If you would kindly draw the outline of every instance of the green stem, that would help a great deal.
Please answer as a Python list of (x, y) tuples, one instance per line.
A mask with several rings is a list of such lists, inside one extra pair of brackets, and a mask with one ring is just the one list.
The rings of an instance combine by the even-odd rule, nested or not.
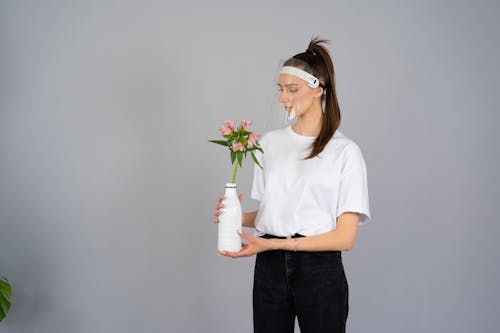
[(232, 182), (234, 185), (236, 178), (236, 174), (238, 165), (238, 161), (236, 158), (234, 165), (234, 169), (232, 178)]

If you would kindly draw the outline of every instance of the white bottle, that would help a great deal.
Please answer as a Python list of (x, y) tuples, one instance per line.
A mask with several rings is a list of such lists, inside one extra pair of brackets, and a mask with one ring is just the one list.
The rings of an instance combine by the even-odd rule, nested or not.
[(224, 199), (222, 202), (223, 207), (219, 216), (218, 235), (218, 250), (220, 251), (237, 252), (241, 250), (241, 238), (238, 233), (238, 230), (242, 228), (242, 212), (241, 205), (236, 192), (236, 184), (230, 183), (226, 183), (225, 190)]

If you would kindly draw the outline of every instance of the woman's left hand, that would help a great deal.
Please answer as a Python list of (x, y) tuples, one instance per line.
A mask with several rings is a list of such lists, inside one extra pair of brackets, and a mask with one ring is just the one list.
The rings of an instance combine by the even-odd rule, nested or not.
[(270, 249), (268, 245), (268, 240), (260, 237), (254, 237), (247, 234), (240, 230), (238, 232), (241, 237), (247, 241), (247, 243), (242, 243), (242, 250), (238, 252), (219, 251), (221, 254), (232, 258), (236, 258), (250, 256), (254, 254), (262, 252)]

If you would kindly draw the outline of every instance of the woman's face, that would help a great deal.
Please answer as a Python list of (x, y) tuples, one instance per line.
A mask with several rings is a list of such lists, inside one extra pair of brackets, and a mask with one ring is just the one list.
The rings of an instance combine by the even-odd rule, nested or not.
[(311, 89), (304, 80), (289, 74), (279, 74), (278, 86), (280, 91), (279, 101), (284, 107), (289, 116), (294, 112), (296, 116), (301, 116), (309, 109), (313, 102), (316, 94), (315, 89)]

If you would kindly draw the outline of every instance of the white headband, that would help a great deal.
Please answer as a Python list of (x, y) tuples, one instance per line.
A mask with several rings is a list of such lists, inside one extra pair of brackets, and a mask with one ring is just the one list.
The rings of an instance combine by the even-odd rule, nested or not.
[(311, 74), (301, 69), (295, 67), (289, 66), (283, 66), (280, 72), (280, 74), (287, 74), (295, 76), (307, 82), (308, 86), (312, 88), (316, 88), (318, 87), (320, 83), (318, 78), (317, 78)]

